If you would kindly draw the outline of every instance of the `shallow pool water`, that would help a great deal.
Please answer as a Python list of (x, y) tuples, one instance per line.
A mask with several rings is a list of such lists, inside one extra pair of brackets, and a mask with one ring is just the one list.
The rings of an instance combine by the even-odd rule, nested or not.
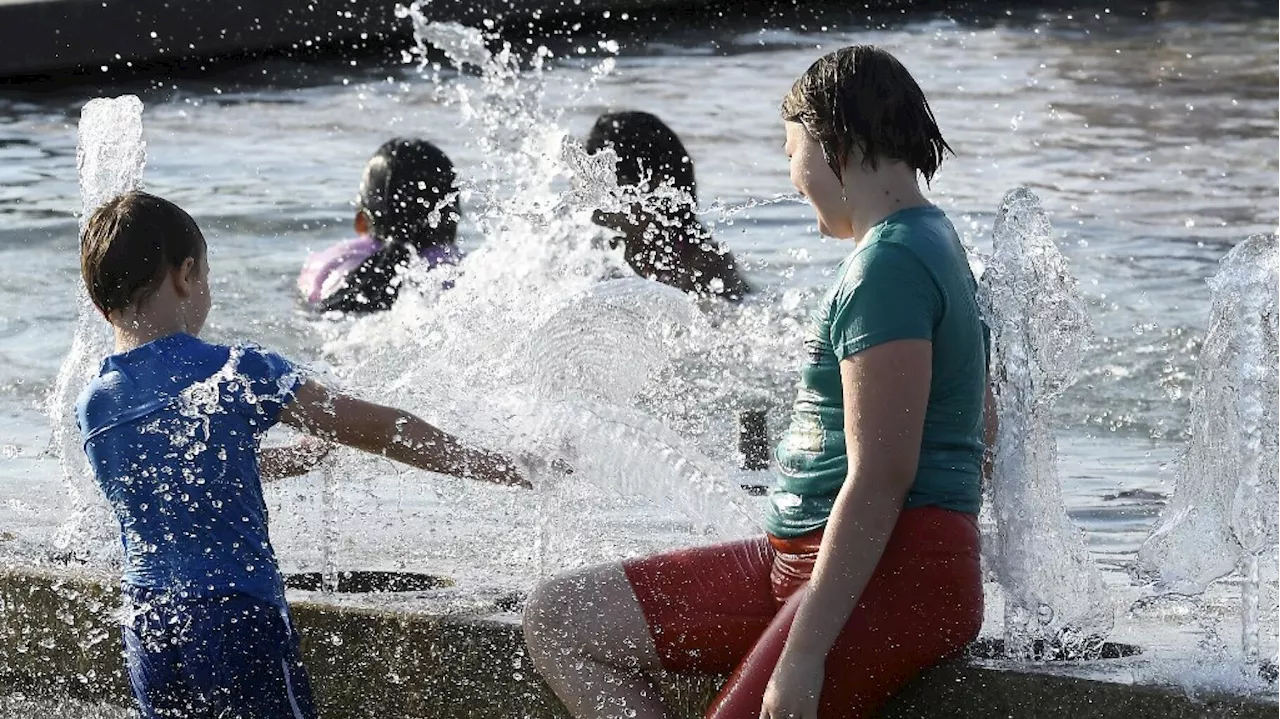
[[(715, 460), (733, 461), (734, 410), (746, 402), (766, 402), (775, 431), (784, 418), (800, 348), (798, 326), (847, 247), (819, 237), (805, 205), (783, 202), (722, 213), (790, 192), (777, 104), (793, 79), (821, 53), (849, 43), (874, 42), (898, 54), (924, 87), (956, 156), (948, 160), (931, 191), (977, 253), (989, 251), (991, 223), (1003, 192), (1024, 184), (1041, 196), (1088, 302), (1095, 330), (1079, 381), (1056, 406), (1065, 500), (1113, 586), (1127, 586), (1124, 570), (1171, 489), (1169, 468), (1182, 442), (1197, 350), (1208, 316), (1207, 278), (1235, 242), (1277, 226), (1277, 16), (1261, 3), (1214, 10), (1189, 3), (1164, 3), (1147, 15), (1125, 15), (1105, 9), (1068, 15), (1027, 10), (963, 21), (926, 13), (872, 18), (832, 9), (817, 20), (757, 19), (690, 28), (661, 39), (628, 32), (613, 70), (578, 97), (598, 58), (583, 59), (568, 42), (546, 74), (545, 105), (562, 108), (564, 129), (579, 135), (605, 109), (644, 109), (662, 116), (683, 137), (695, 161), (705, 218), (743, 263), (757, 292), (741, 310), (718, 310), (712, 319), (741, 329), (712, 359), (687, 351), (675, 363), (682, 383), (646, 387), (640, 404)], [(464, 179), (486, 160), (457, 106), (439, 101), (415, 67), (356, 58), (309, 65), (278, 59), (231, 67), (209, 77), (66, 89), (8, 88), (0, 98), (0, 546), (12, 557), (49, 558), (53, 533), (70, 508), (50, 448), (50, 425), (41, 407), (72, 339), (77, 275), (75, 129), (79, 107), (93, 94), (138, 93), (146, 104), (147, 188), (188, 208), (210, 237), (214, 303), (206, 335), (217, 340), (252, 338), (304, 361), (335, 367), (353, 388), (387, 401), (397, 394), (336, 346), (352, 336), (352, 325), (312, 317), (298, 306), (293, 278), (307, 252), (349, 236), (353, 197), (366, 156), (392, 134), (418, 134), (437, 142), (452, 156)], [(316, 571), (327, 556), (347, 568), (415, 570), (453, 576), (464, 586), (526, 586), (537, 573), (538, 523), (529, 494), (468, 486), (372, 464), (335, 492), (338, 511), (324, 509), (319, 474), (271, 486), (274, 543), (287, 569)], [(576, 545), (574, 563), (610, 558), (698, 540), (699, 528), (676, 507), (601, 494), (577, 498), (592, 507), (582, 535), (561, 538)], [(472, 250), (485, 241), (468, 221), (464, 202), (463, 243)], [(373, 333), (371, 352), (398, 340)], [(588, 57), (600, 53), (594, 41), (581, 44)]]

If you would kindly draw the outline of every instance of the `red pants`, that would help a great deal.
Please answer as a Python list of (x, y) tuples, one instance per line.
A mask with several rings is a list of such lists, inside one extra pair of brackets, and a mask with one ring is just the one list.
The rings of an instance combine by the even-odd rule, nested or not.
[[(705, 716), (709, 719), (758, 719), (765, 689), (781, 652), (801, 595), (789, 600), (810, 576), (823, 533), (819, 530), (795, 539), (763, 538), (671, 552), (624, 563), (624, 569), (643, 610), (664, 668), (673, 672), (715, 673), (734, 672)], [(973, 516), (929, 506), (904, 510), (866, 589), (827, 657), (819, 714), (822, 719), (869, 717), (918, 673), (943, 659), (955, 656), (977, 635), (984, 617), (977, 522)]]

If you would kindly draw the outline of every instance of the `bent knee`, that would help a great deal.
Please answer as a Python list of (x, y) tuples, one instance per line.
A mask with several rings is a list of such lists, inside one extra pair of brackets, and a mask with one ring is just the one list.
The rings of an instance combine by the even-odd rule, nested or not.
[(541, 647), (561, 645), (567, 641), (572, 630), (571, 614), (573, 606), (573, 589), (568, 579), (563, 577), (557, 577), (538, 585), (529, 596), (525, 605), (522, 622), (525, 639), (530, 648), (536, 652)]
[(523, 623), (527, 634), (531, 628), (540, 629), (556, 619), (563, 604), (562, 591), (559, 586), (560, 579), (552, 579), (535, 587), (526, 600), (523, 612)]
[(622, 596), (635, 597), (619, 565), (602, 565), (555, 577), (536, 587), (527, 600), (523, 618), (523, 626), (526, 642), (536, 651), (538, 647), (580, 648), (598, 641), (600, 634), (617, 633), (609, 631), (617, 622)]

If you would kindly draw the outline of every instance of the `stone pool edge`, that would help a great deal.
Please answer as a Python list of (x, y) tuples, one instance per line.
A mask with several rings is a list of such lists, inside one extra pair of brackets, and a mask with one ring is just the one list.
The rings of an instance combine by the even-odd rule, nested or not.
[[(429, 719), (567, 718), (566, 714), (534, 671), (526, 654), (517, 618), (512, 615), (438, 615), (395, 608), (338, 605), (307, 600), (290, 602), (321, 714), (328, 719), (398, 716)], [(115, 614), (119, 604), (116, 583), (107, 577), (79, 571), (30, 567), (0, 567), (0, 686), (119, 704), (128, 704)], [(1126, 719), (1212, 717), (1249, 719), (1276, 716), (1277, 705), (1256, 698), (1224, 695), (1190, 697), (1175, 688), (1138, 686), (958, 661), (937, 668), (915, 681), (884, 714), (890, 719), (948, 716), (1061, 719), (1122, 717)], [(705, 677), (663, 676), (663, 690), (681, 717), (697, 717), (718, 683)]]

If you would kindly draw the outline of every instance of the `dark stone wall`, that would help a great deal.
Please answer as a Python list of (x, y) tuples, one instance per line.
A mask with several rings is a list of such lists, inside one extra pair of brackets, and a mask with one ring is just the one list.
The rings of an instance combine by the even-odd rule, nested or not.
[[(78, 69), (96, 73), (103, 64), (117, 70), (129, 63), (180, 62), (185, 58), (234, 55), (267, 50), (304, 50), (323, 46), (332, 51), (359, 52), (411, 36), (410, 21), (393, 16), (394, 3), (369, 0), (0, 0), (0, 78), (44, 78), (62, 76)], [(506, 20), (678, 4), (682, 0), (434, 0), (423, 9), (431, 18), (475, 24), (486, 18)]]

